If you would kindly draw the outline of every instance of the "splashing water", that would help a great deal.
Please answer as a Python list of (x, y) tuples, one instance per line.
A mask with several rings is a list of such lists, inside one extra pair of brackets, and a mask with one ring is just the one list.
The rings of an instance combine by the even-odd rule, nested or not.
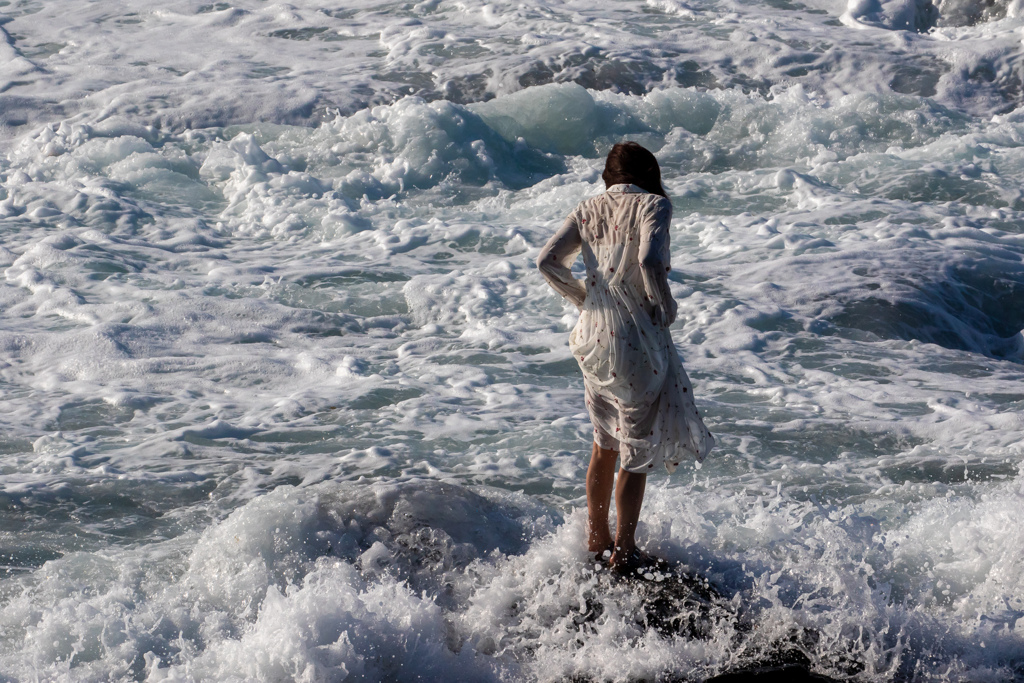
[[(840, 680), (1010, 681), (1024, 677), (1024, 547), (1016, 513), (1023, 501), (1024, 119), (1016, 109), (1021, 93), (1020, 3), (662, 0), (601, 6), (579, 2), (264, 3), (179, 1), (131, 4), (11, 0), (0, 27), (0, 223), (0, 416), (0, 675), (15, 680), (617, 680), (701, 680), (758, 666), (790, 665)], [(656, 151), (674, 207), (672, 288), (681, 308), (673, 333), (718, 446), (702, 467), (649, 481), (639, 540), (672, 567), (643, 581), (616, 581), (584, 554), (583, 482), (590, 435), (579, 373), (565, 343), (576, 313), (549, 290), (532, 265), (539, 248), (578, 200), (600, 191), (601, 156), (619, 139), (633, 139)]]

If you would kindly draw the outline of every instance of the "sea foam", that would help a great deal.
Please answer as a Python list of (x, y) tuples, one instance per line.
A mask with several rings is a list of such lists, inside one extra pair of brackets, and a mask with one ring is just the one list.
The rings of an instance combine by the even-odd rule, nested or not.
[[(1020, 536), (1021, 461), (1024, 120), (1018, 112), (1021, 11), (1015, 3), (900, 2), (633, 2), (611, 9), (591, 3), (422, 2), (411, 6), (172, 2), (113, 9), (103, 3), (22, 3), (3, 6), (0, 167), (0, 411), (5, 417), (0, 442), (0, 674), (18, 680), (572, 680), (698, 679), (775, 664), (847, 680), (1013, 680), (1021, 676)], [(565, 344), (577, 311), (552, 293), (532, 265), (540, 248), (578, 201), (601, 191), (602, 155), (620, 139), (635, 139), (656, 152), (673, 206), (671, 287), (680, 307), (673, 334), (718, 447), (702, 466), (650, 481), (638, 539), (674, 569), (638, 582), (614, 580), (584, 552), (584, 481), (591, 436), (578, 369)]]

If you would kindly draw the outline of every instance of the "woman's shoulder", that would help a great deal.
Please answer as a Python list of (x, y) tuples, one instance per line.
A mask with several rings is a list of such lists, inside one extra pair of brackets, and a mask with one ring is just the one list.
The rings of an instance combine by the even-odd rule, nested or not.
[(611, 193), (607, 191), (586, 198), (579, 202), (570, 213), (570, 215), (581, 215), (591, 212), (598, 212), (607, 211), (610, 204), (616, 204), (616, 198), (627, 194), (630, 198), (635, 197), (647, 208), (656, 212), (665, 211), (671, 212), (672, 207), (669, 199), (663, 196), (644, 191), (624, 193)]
[(606, 193), (601, 193), (586, 198), (580, 201), (570, 212), (570, 216), (582, 216), (599, 211), (601, 206), (606, 201)]
[(671, 201), (666, 197), (658, 194), (646, 193), (644, 196), (646, 200), (652, 207), (667, 208), (671, 209)]
[(602, 204), (608, 201), (608, 194), (605, 190), (585, 198), (578, 203), (577, 210)]
[(651, 193), (645, 193), (642, 197), (641, 212), (657, 221), (666, 218), (670, 219), (672, 214), (672, 205), (670, 200), (662, 195)]

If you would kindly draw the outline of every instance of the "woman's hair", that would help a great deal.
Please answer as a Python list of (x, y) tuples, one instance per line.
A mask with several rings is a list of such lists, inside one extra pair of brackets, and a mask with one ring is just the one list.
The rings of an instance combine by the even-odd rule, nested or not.
[(633, 184), (651, 193), (668, 197), (661, 183), (661, 177), (660, 168), (656, 159), (650, 151), (635, 142), (615, 143), (607, 157), (605, 167), (602, 175), (606, 188), (618, 184)]

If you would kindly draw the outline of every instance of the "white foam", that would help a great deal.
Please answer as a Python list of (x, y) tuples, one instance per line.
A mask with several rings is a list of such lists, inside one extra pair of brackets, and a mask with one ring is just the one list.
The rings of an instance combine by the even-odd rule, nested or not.
[[(1020, 8), (1000, 4), (980, 20), (943, 1), (936, 29), (919, 34), (927, 4), (812, 2), (791, 8), (721, 1), (628, 3), (614, 12), (592, 3), (441, 3), (399, 8), (359, 2), (329, 13), (318, 4), (137, 4), (130, 14), (95, 3), (6, 5), (2, 104), (7, 156), (0, 164), (0, 311), (1, 517), (7, 530), (0, 553), (0, 669), (12, 678), (201, 680), (441, 678), (508, 679), (707, 677), (780, 653), (796, 638), (816, 672), (878, 681), (918, 675), (938, 680), (1010, 679), (1020, 664), (1020, 545), (1012, 518), (1020, 503), (1021, 422), (1023, 121), (1015, 110)], [(551, 293), (532, 265), (536, 252), (577, 201), (600, 190), (601, 155), (623, 137), (655, 150), (675, 206), (672, 287), (681, 307), (674, 334), (719, 447), (702, 468), (650, 483), (640, 536), (647, 548), (710, 580), (725, 594), (703, 636), (666, 627), (644, 593), (594, 570), (583, 553), (582, 487), (591, 437), (578, 372), (564, 345), (576, 311)]]

